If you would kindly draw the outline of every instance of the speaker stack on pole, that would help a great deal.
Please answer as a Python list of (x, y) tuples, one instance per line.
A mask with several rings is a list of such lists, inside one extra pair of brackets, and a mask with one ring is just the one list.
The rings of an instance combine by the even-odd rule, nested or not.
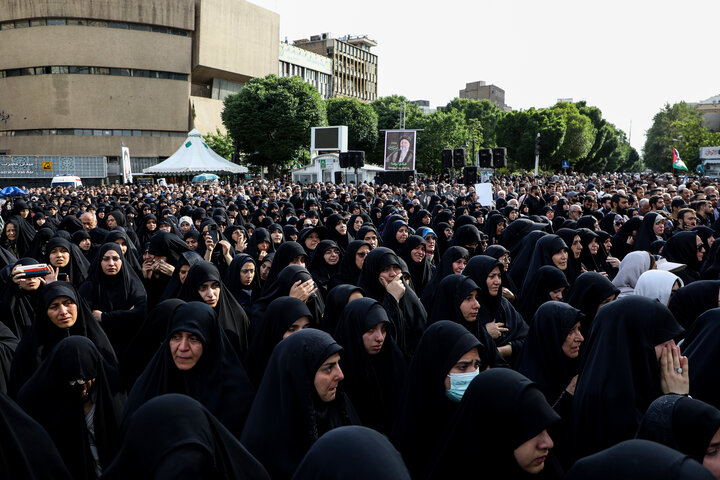
[(341, 152), (339, 156), (340, 168), (360, 168), (364, 167), (365, 151), (348, 151), (346, 152)]
[(506, 147), (502, 147), (498, 148), (492, 148), (492, 164), (493, 168), (503, 168), (507, 167), (507, 151)]
[(454, 153), (452, 149), (445, 149), (442, 151), (441, 158), (441, 165), (443, 169), (449, 169), (453, 168), (453, 155)]
[(465, 148), (455, 148), (453, 151), (453, 168), (461, 168), (465, 166), (466, 157), (466, 153)]
[(478, 168), (473, 166), (464, 167), (463, 172), (464, 185), (474, 185), (478, 183)]
[(478, 150), (479, 166), (482, 168), (493, 168), (493, 149), (486, 148)]

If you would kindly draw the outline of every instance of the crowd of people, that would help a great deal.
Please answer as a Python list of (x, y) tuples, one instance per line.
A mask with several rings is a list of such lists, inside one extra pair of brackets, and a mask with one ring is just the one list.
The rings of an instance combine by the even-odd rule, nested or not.
[(720, 219), (717, 184), (710, 179), (649, 174), (491, 177), (492, 200), (480, 199), (472, 187), (427, 178), (401, 186), (370, 183), (305, 185), (259, 180), (224, 185), (107, 186), (72, 188), (32, 188), (27, 195), (5, 199), (0, 209), (0, 469), (4, 478), (83, 479), (145, 478), (244, 479), (445, 479), (473, 473), (489, 479), (547, 478), (552, 479), (631, 478), (720, 479), (720, 391), (715, 373), (720, 347)]

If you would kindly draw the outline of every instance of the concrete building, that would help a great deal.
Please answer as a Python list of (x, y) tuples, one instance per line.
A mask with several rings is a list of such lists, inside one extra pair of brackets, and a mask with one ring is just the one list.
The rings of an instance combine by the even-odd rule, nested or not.
[(430, 102), (427, 100), (414, 100), (409, 102), (409, 103), (416, 104), (421, 112), (426, 115), (431, 113), (437, 110), (430, 107)]
[(279, 64), (278, 77), (294, 76), (298, 76), (315, 87), (319, 92), (324, 100), (332, 97), (332, 88), (333, 61), (326, 56), (315, 53), (289, 44), (283, 41), (279, 45)]
[(222, 99), (252, 78), (278, 72), (279, 16), (244, 0), (74, 0), (68, 3), (49, 0), (0, 0), (0, 155), (100, 156), (108, 158), (108, 176), (119, 170), (120, 142), (129, 147), (136, 172), (173, 154), (179, 142), (193, 127), (205, 133), (221, 126)]
[(695, 104), (690, 104), (696, 106), (698, 110), (702, 113), (704, 120), (704, 127), (713, 132), (720, 132), (720, 95), (717, 95), (701, 101)]
[(377, 97), (377, 73), (378, 57), (369, 50), (378, 44), (365, 35), (334, 38), (329, 32), (307, 38), (294, 41), (295, 46), (330, 58), (333, 62), (332, 97), (345, 97), (356, 98), (363, 102), (373, 102)]
[(494, 85), (488, 85), (483, 81), (477, 81), (475, 82), (467, 83), (465, 88), (459, 91), (459, 97), (477, 100), (487, 99), (494, 103), (502, 110), (509, 110), (509, 107), (505, 103), (505, 91), (499, 87)]

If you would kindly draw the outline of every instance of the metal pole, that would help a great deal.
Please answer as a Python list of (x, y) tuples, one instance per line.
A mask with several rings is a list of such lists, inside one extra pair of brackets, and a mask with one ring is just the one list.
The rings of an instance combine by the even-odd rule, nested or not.
[(536, 140), (535, 159), (535, 164), (534, 175), (537, 177), (539, 174), (539, 153), (540, 153), (537, 147), (537, 142), (540, 137), (540, 133), (538, 132), (536, 136)]

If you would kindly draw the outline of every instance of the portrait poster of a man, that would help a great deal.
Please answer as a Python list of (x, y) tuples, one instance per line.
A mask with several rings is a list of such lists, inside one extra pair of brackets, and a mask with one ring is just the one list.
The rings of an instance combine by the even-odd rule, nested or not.
[(385, 170), (415, 170), (415, 157), (416, 131), (398, 130), (387, 130), (385, 138)]

